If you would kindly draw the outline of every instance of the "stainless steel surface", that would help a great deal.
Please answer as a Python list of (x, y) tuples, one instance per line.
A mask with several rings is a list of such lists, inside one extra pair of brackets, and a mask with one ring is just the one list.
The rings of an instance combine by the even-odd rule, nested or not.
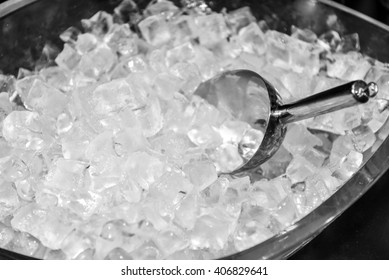
[(378, 92), (378, 87), (373, 81), (368, 84), (360, 80), (348, 83), (328, 90), (294, 102), (289, 104), (282, 105), (273, 113), (280, 118), (282, 123), (286, 124), (314, 117), (364, 103), (368, 102), (369, 98), (376, 96)]
[(350, 82), (342, 85), (294, 102), (289, 104), (283, 104), (280, 95), (272, 84), (255, 72), (248, 70), (235, 70), (231, 71), (227, 71), (203, 83), (195, 90), (194, 94), (203, 98), (213, 105), (229, 112), (236, 118), (248, 123), (254, 128), (264, 133), (264, 138), (256, 145), (257, 149), (253, 154), (251, 158), (244, 158), (244, 163), (230, 174), (236, 174), (256, 168), (274, 155), (281, 145), (287, 130), (286, 125), (292, 123), (368, 102), (370, 98), (376, 96), (378, 92), (378, 87), (374, 82), (366, 83), (360, 80)]

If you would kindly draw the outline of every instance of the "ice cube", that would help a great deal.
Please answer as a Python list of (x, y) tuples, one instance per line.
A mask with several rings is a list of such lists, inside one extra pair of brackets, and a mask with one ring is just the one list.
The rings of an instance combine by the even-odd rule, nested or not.
[(345, 136), (340, 136), (334, 140), (331, 151), (330, 158), (330, 163), (333, 165), (337, 165), (338, 162), (351, 151), (354, 151), (355, 149), (354, 143), (353, 143), (351, 135), (343, 135)]
[(148, 67), (147, 63), (143, 55), (136, 55), (127, 59), (123, 62), (127, 71), (130, 73), (139, 73), (147, 71)]
[(123, 0), (114, 10), (114, 16), (118, 17), (115, 19), (119, 19), (123, 22), (129, 22), (130, 24), (134, 24), (138, 22), (142, 17), (139, 10), (137, 5), (134, 1), (130, 0)]
[(39, 251), (40, 247), (40, 242), (34, 237), (27, 233), (23, 232), (17, 232), (17, 233), (11, 242), (9, 242), (6, 248), (7, 250), (24, 255), (32, 257), (33, 256)]
[(256, 19), (253, 15), (251, 11), (250, 7), (246, 6), (232, 11), (226, 14), (226, 20), (228, 27), (232, 29), (232, 31), (234, 34), (238, 33), (241, 29), (247, 26), (251, 23), (256, 21)]
[(15, 181), (26, 179), (30, 174), (29, 166), (27, 166), (27, 164), (24, 160), (22, 155), (19, 156), (15, 155), (4, 160), (1, 168), (0, 168), (2, 175), (2, 176), (6, 181), (11, 182), (17, 182)]
[(192, 230), (194, 226), (198, 217), (198, 200), (196, 196), (194, 195), (186, 195), (182, 200), (177, 208), (175, 213), (174, 216), (174, 221), (179, 225), (188, 230)]
[(59, 205), (64, 208), (68, 209), (75, 214), (85, 220), (86, 220), (96, 213), (100, 211), (102, 203), (102, 197), (97, 192), (89, 191), (83, 191), (85, 190), (78, 191), (76, 190), (66, 194), (61, 195), (61, 202)]
[(55, 88), (46, 84), (37, 78), (33, 83), (24, 102), (25, 106), (29, 109), (33, 109), (38, 112), (49, 116), (56, 117), (63, 111), (66, 106), (68, 101), (67, 97)]
[(15, 90), (17, 81), (13, 75), (6, 75), (0, 74), (0, 92), (8, 92), (6, 93), (12, 94)]
[(228, 144), (223, 144), (217, 148), (215, 152), (211, 155), (210, 155), (212, 159), (215, 162), (217, 169), (218, 172), (230, 172), (236, 169), (242, 165), (243, 164), (243, 160), (239, 153), (237, 145), (235, 145), (227, 143)]
[(203, 125), (205, 126), (197, 127), (197, 126), (192, 128), (187, 134), (190, 140), (196, 145), (200, 147), (207, 148), (214, 148), (222, 144), (224, 142), (223, 141), (219, 133), (212, 127), (208, 125)]
[(99, 78), (102, 74), (106, 73), (113, 68), (114, 64), (116, 63), (117, 57), (110, 48), (102, 44), (92, 51), (82, 56), (79, 65), (78, 63), (78, 68), (85, 76), (93, 78)]
[(137, 54), (139, 50), (138, 42), (138, 38), (134, 32), (133, 34), (128, 25), (124, 24), (125, 25), (114, 25), (114, 29), (111, 33), (106, 36), (105, 40), (110, 48), (118, 53), (121, 57), (129, 57)]
[(5, 118), (12, 110), (12, 105), (9, 99), (9, 97), (8, 93), (4, 92), (0, 92), (0, 125)]
[(196, 27), (194, 22), (194, 18), (192, 16), (182, 15), (180, 16), (172, 19), (169, 23), (171, 29), (171, 33), (174, 41), (174, 45), (179, 45), (185, 42), (189, 41), (197, 36), (196, 31)]
[(346, 54), (333, 54), (330, 59), (327, 63), (327, 72), (328, 76), (348, 81), (359, 80), (363, 80), (366, 75), (370, 69), (371, 65), (367, 59), (363, 58), (361, 54), (356, 52), (350, 52)]
[(359, 126), (351, 131), (352, 142), (353, 142), (355, 148), (358, 152), (362, 153), (371, 148), (374, 144), (376, 140), (376, 137), (373, 131), (367, 126)]
[(112, 249), (106, 256), (105, 259), (108, 260), (131, 260), (133, 259), (129, 253), (124, 250), (120, 248), (114, 248), (116, 249)]
[(133, 259), (142, 260), (157, 260), (162, 258), (162, 253), (158, 247), (154, 242), (150, 241), (143, 243), (138, 249), (134, 250), (136, 251), (131, 252), (131, 256)]
[(162, 129), (164, 120), (162, 114), (159, 99), (154, 95), (149, 97), (148, 103), (144, 107), (137, 110), (135, 112), (136, 117), (140, 124), (143, 130), (144, 137), (150, 137), (155, 135)]
[(269, 238), (273, 235), (272, 228), (274, 228), (273, 224), (276, 224), (275, 219), (271, 217), (269, 213), (260, 207), (254, 207), (250, 206), (243, 210), (235, 233), (234, 234), (234, 241), (235, 247), (239, 250), (244, 250), (249, 248), (255, 245), (260, 243)]
[(212, 14), (199, 16), (195, 18), (195, 24), (198, 29), (197, 31), (199, 36), (200, 44), (207, 47), (211, 47), (228, 37), (229, 33), (225, 20), (221, 14), (214, 13)]
[(354, 34), (343, 35), (340, 43), (337, 47), (336, 51), (346, 53), (352, 51), (360, 51), (360, 44), (359, 37), (358, 33), (352, 33)]
[(186, 135), (173, 132), (174, 131), (169, 131), (161, 135), (149, 140), (151, 145), (152, 145), (153, 149), (161, 153), (170, 157), (180, 158), (189, 149), (193, 147), (189, 139)]
[(300, 216), (305, 216), (315, 208), (322, 202), (319, 194), (316, 189), (312, 187), (304, 182), (298, 182), (291, 186), (291, 191), (293, 200), (296, 206), (298, 212)]
[(195, 54), (194, 46), (189, 41), (185, 43), (177, 46), (167, 51), (166, 55), (166, 59), (168, 67), (170, 67), (179, 62), (182, 62), (189, 61), (194, 58)]
[(279, 176), (284, 174), (286, 170), (287, 167), (292, 159), (293, 158), (291, 153), (290, 153), (281, 145), (277, 152), (268, 160), (264, 163), (262, 164), (260, 168), (264, 177), (267, 178), (271, 179)]
[(313, 149), (308, 149), (306, 150), (301, 154), (305, 159), (318, 168), (322, 166), (324, 162), (327, 157), (327, 155), (319, 150), (315, 148), (311, 148)]
[(247, 26), (242, 28), (239, 32), (238, 38), (237, 39), (239, 43), (242, 47), (244, 51), (250, 53), (254, 53), (258, 55), (263, 55), (266, 51), (266, 39), (264, 34), (259, 27), (256, 22), (252, 22)]
[(345, 181), (349, 179), (354, 173), (358, 171), (358, 170), (362, 164), (363, 160), (363, 154), (360, 153), (356, 151), (350, 151), (349, 153), (340, 160), (338, 167), (335, 171), (333, 175), (335, 177), (342, 181)]
[(149, 192), (149, 198), (153, 200), (153, 204), (159, 214), (163, 216), (172, 216), (176, 207), (178, 207), (182, 199), (188, 195), (193, 190), (193, 186), (190, 182), (181, 171), (177, 170), (173, 170), (172, 172), (168, 172), (163, 175), (157, 183), (151, 186)]
[(291, 182), (288, 178), (284, 177), (278, 177), (270, 181), (263, 179), (255, 182), (250, 189), (250, 197), (253, 203), (266, 209), (276, 209), (282, 201), (286, 198), (287, 194), (286, 189), (290, 188)]
[(9, 244), (14, 237), (15, 236), (15, 232), (9, 227), (2, 223), (0, 223), (0, 248), (6, 248), (7, 244)]
[(345, 131), (351, 130), (361, 125), (362, 121), (362, 114), (358, 106), (353, 108), (346, 108), (332, 113), (332, 118), (333, 120), (332, 125), (335, 130), (344, 132)]
[(96, 47), (98, 42), (97, 37), (90, 33), (79, 34), (78, 36), (76, 44), (76, 47), (78, 51), (81, 55), (87, 53), (91, 51)]
[(86, 158), (91, 162), (98, 162), (103, 161), (112, 156), (114, 156), (113, 139), (113, 134), (109, 130), (98, 135), (90, 142), (88, 147), (85, 153)]
[(70, 73), (66, 70), (57, 66), (46, 68), (45, 68), (40, 71), (40, 75), (47, 83), (47, 84), (51, 86), (59, 89), (64, 92), (67, 92), (71, 90), (73, 85), (71, 83), (71, 77)]
[(53, 164), (46, 178), (47, 186), (51, 189), (66, 191), (76, 189), (82, 188), (84, 182), (83, 181), (85, 169), (89, 166), (87, 163), (74, 160), (70, 160), (59, 158)]
[(288, 39), (286, 34), (280, 33), (274, 30), (266, 32), (267, 51), (266, 54), (268, 61), (273, 65), (285, 69), (290, 69), (289, 60), (290, 62), (290, 52), (287, 45), (287, 41)]
[(8, 216), (13, 214), (15, 210), (19, 207), (19, 199), (16, 191), (13, 187), (11, 183), (7, 182), (4, 182), (0, 181), (0, 221), (1, 221)]
[(138, 26), (143, 37), (148, 43), (154, 46), (159, 46), (164, 44), (168, 42), (171, 38), (171, 34), (167, 23), (163, 15), (153, 15), (146, 18), (139, 23)]
[(64, 48), (60, 54), (56, 57), (55, 61), (58, 66), (65, 69), (71, 70), (75, 68), (79, 63), (81, 59), (80, 53), (79, 55), (76, 50), (72, 48), (69, 44), (64, 44)]
[(38, 113), (34, 112), (26, 111), (13, 111), (4, 119), (2, 133), (4, 137), (12, 146), (23, 149), (34, 150), (40, 150), (48, 146), (52, 143), (53, 139), (50, 135), (47, 134), (43, 131), (42, 120)]
[[(138, 92), (135, 91), (126, 80), (122, 79), (117, 79), (119, 80), (114, 80), (99, 86), (93, 91), (92, 96), (93, 100), (92, 101), (95, 105), (95, 109), (98, 114), (105, 115), (114, 112), (116, 112), (123, 108), (129, 106), (132, 110), (138, 109), (143, 106), (144, 102), (143, 100), (144, 96), (139, 96)], [(111, 94), (114, 90), (115, 94)]]
[(59, 135), (66, 133), (71, 129), (73, 125), (73, 122), (70, 115), (66, 113), (61, 113), (63, 114), (58, 115), (56, 125), (56, 130)]
[(154, 71), (158, 73), (162, 73), (167, 72), (166, 55), (166, 50), (164, 49), (158, 48), (154, 50), (153, 49), (150, 53), (149, 51), (148, 58), (149, 64)]
[(287, 168), (286, 173), (286, 175), (290, 178), (293, 183), (301, 182), (305, 180), (308, 177), (314, 175), (317, 171), (317, 167), (312, 164), (300, 155), (295, 155), (293, 159)]
[(61, 246), (62, 251), (66, 254), (67, 258), (72, 259), (74, 259), (83, 252), (93, 247), (92, 242), (83, 232), (78, 230), (74, 230), (68, 235), (62, 243)]
[(308, 43), (315, 43), (317, 40), (317, 36), (312, 30), (308, 29), (301, 29), (295, 26), (292, 26), (292, 28), (291, 37), (304, 41)]
[(143, 189), (142, 191), (142, 189), (137, 183), (130, 179), (129, 179), (124, 182), (121, 185), (120, 189), (123, 196), (127, 201), (133, 203), (141, 201)]
[(285, 228), (293, 224), (296, 220), (298, 216), (298, 212), (297, 211), (296, 206), (292, 198), (288, 196), (288, 197), (283, 200), (285, 201), (282, 201), (278, 207), (278, 208), (273, 214), (274, 216), (280, 224), (281, 228)]
[(290, 92), (293, 94), (293, 99), (301, 99), (309, 96), (313, 94), (311, 90), (311, 83), (312, 83), (311, 79), (304, 74), (299, 74), (294, 72), (290, 72), (285, 75), (286, 76), (281, 77), (281, 80), (284, 85), (288, 90)]
[(389, 115), (389, 111), (387, 110), (384, 111), (380, 113), (381, 112), (377, 112), (377, 110), (374, 110), (373, 112), (373, 116), (371, 120), (368, 123), (369, 128), (375, 133), (381, 129), (386, 121)]
[(27, 201), (32, 201), (35, 197), (35, 187), (36, 189), (35, 182), (32, 181), (34, 180), (28, 179), (26, 180), (22, 180), (15, 182), (15, 187), (20, 198)]
[(124, 169), (128, 177), (134, 180), (140, 184), (142, 188), (148, 190), (150, 185), (154, 183), (158, 178), (162, 176), (164, 169), (164, 163), (159, 159), (144, 152), (139, 151), (134, 153), (130, 156), (128, 158), (124, 166)]
[(223, 208), (231, 217), (239, 218), (238, 217), (240, 214), (242, 208), (242, 204), (249, 199), (249, 194), (250, 178), (247, 176), (241, 178), (237, 178), (230, 181), (230, 183), (225, 191), (222, 196), (220, 201)]
[(14, 228), (23, 232), (27, 232), (39, 239), (42, 243), (44, 245), (52, 249), (59, 249), (63, 241), (74, 228), (72, 224), (65, 221), (61, 216), (61, 209), (52, 209), (48, 210), (42, 209), (35, 203), (31, 203), (19, 209), (18, 209), (11, 222)]
[(177, 232), (168, 230), (161, 233), (154, 241), (158, 247), (163, 253), (166, 256), (170, 255), (178, 251), (185, 249), (189, 244), (189, 242), (186, 237), (182, 232), (177, 231)]
[(68, 133), (61, 138), (62, 153), (64, 158), (66, 159), (81, 160), (85, 159), (85, 151), (89, 144), (90, 140), (89, 134), (85, 131), (83, 126), (77, 123), (68, 131)]
[(62, 260), (67, 259), (67, 257), (65, 253), (61, 250), (47, 250), (45, 254), (44, 255), (43, 259), (48, 260)]
[(215, 54), (211, 51), (204, 47), (199, 45), (195, 47), (195, 57), (193, 61), (198, 67), (199, 70), (204, 80), (205, 79), (209, 79), (216, 75), (221, 69), (220, 63), (221, 62), (216, 59)]
[(202, 249), (221, 250), (227, 243), (229, 235), (233, 232), (235, 226), (234, 222), (234, 218), (229, 217), (226, 213), (221, 211), (216, 208), (208, 214), (202, 216), (198, 218), (194, 227), (190, 234), (191, 248), (196, 249)]
[(108, 33), (112, 30), (113, 24), (113, 20), (112, 15), (108, 14), (108, 13), (103, 11), (99, 11), (89, 19), (85, 19), (81, 20), (82, 25), (85, 31), (90, 32), (98, 36), (102, 36)]
[(158, 96), (159, 97), (164, 100), (169, 100), (173, 99), (175, 94), (179, 91), (181, 81), (180, 80), (180, 79), (170, 74), (166, 73), (159, 73), (155, 78), (154, 82), (155, 86)]
[(191, 96), (198, 86), (202, 81), (202, 79), (198, 68), (196, 64), (184, 62), (176, 63), (176, 64), (170, 68), (170, 72), (175, 76), (182, 80), (180, 89), (184, 92), (186, 96)]
[(119, 156), (123, 156), (121, 157), (127, 156), (132, 153), (143, 149), (147, 146), (148, 142), (146, 138), (144, 137), (140, 128), (138, 127), (130, 127), (117, 132), (114, 135), (114, 147), (115, 153)]
[(322, 92), (327, 90), (341, 85), (342, 84), (346, 83), (347, 82), (337, 79), (331, 78), (324, 76), (315, 76), (314, 78), (313, 76), (311, 92), (313, 93), (317, 93)]
[(294, 124), (288, 126), (288, 130), (283, 141), (283, 145), (292, 155), (299, 154), (316, 146), (321, 146), (322, 144), (321, 140), (317, 137), (307, 130), (305, 126), (301, 124)]
[(247, 133), (250, 128), (250, 125), (245, 122), (239, 121), (227, 121), (222, 124), (218, 130), (219, 133), (222, 138), (224, 143), (228, 143), (237, 144), (241, 142), (244, 137), (248, 137)]
[(199, 162), (194, 162), (186, 164), (183, 168), (183, 170), (185, 173), (189, 178), (193, 185), (198, 188), (199, 192), (203, 190), (217, 180), (217, 175), (215, 165), (208, 161), (197, 161)]
[(224, 177), (218, 177), (216, 181), (206, 188), (201, 192), (201, 196), (205, 204), (209, 206), (213, 206), (219, 203), (228, 187), (230, 182), (228, 178)]
[(378, 96), (379, 97), (388, 99), (389, 97), (389, 74), (384, 74), (380, 76), (380, 77), (377, 81), (377, 85), (379, 89)]
[(319, 39), (320, 44), (326, 46), (328, 50), (334, 51), (337, 49), (341, 42), (341, 38), (338, 32), (334, 30), (331, 30), (324, 33), (319, 37), (320, 41)]
[(63, 42), (71, 44), (75, 44), (75, 43), (77, 40), (78, 35), (81, 34), (81, 31), (78, 29), (74, 27), (70, 27), (67, 29), (59, 35), (60, 38)]

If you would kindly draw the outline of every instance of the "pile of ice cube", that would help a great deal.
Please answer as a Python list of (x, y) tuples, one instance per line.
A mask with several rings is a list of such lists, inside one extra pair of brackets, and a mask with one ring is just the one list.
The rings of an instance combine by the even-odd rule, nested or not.
[[(0, 75), (0, 247), (34, 257), (50, 259), (148, 259), (215, 258), (246, 249), (267, 239), (293, 223), (317, 207), (355, 173), (363, 162), (363, 153), (373, 147), (377, 137), (386, 137), (388, 132), (379, 132), (388, 117), (387, 108), (389, 72), (385, 65), (359, 54), (358, 36), (354, 34), (343, 37), (333, 31), (318, 36), (311, 31), (293, 28), (291, 36), (267, 28), (263, 21), (258, 22), (247, 7), (226, 13), (216, 13), (204, 8), (180, 9), (167, 1), (154, 1), (139, 15), (133, 2), (126, 0), (115, 11), (115, 16), (102, 12), (83, 22), (85, 33), (71, 27), (60, 36), (66, 45), (55, 61), (56, 65), (33, 71), (21, 69), (17, 79), (9, 76)], [(381, 90), (377, 99), (367, 104), (290, 125), (283, 145), (274, 157), (248, 176), (235, 178), (219, 173), (233, 169), (242, 163), (238, 145), (249, 145), (260, 132), (192, 94), (199, 84), (224, 70), (246, 68), (258, 72), (277, 87), (285, 101), (300, 98), (354, 79), (365, 79), (378, 82)], [(130, 24), (121, 20), (130, 14)]]

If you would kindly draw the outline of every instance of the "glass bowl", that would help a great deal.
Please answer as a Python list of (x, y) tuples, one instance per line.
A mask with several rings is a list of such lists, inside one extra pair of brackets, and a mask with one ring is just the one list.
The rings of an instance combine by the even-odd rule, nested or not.
[[(73, 26), (79, 27), (81, 19), (90, 17), (100, 10), (111, 12), (122, 1), (118, 0), (105, 1), (101, 0), (43, 0), (39, 1), (27, 0), (25, 1), (7, 1), (0, 5), (0, 70), (5, 74), (16, 74), (20, 66), (31, 70), (45, 59), (41, 57), (43, 47), (47, 43), (53, 48), (61, 49), (62, 45), (58, 35), (67, 28)], [(292, 25), (302, 28), (309, 28), (319, 35), (328, 29), (326, 22), (328, 18), (336, 16), (339, 21), (337, 29), (341, 34), (359, 33), (362, 53), (382, 62), (389, 62), (389, 27), (349, 8), (331, 1), (323, 0), (318, 1), (312, 0), (242, 0), (230, 1), (215, 0), (206, 2), (213, 9), (218, 11), (225, 7), (230, 10), (249, 5), (257, 19), (264, 19), (271, 28), (288, 34)], [(353, 176), (335, 193), (312, 212), (285, 230), (260, 244), (224, 258), (229, 259), (281, 259), (286, 258), (309, 242), (364, 194), (389, 169), (389, 139), (386, 132), (386, 138), (382, 140), (377, 140), (375, 152), (367, 151), (364, 155), (364, 163), (357, 173)], [(7, 258), (25, 259), (30, 257), (0, 249), (0, 255)], [(149, 1), (145, 0), (137, 0), (138, 6), (143, 9)], [(380, 130), (389, 132), (389, 120)], [(181, 2), (196, 2), (196, 0), (184, 0)]]

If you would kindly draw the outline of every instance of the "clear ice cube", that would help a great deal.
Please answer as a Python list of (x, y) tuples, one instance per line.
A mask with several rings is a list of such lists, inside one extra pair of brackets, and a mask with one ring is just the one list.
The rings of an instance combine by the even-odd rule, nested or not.
[(204, 190), (206, 188), (216, 181), (218, 176), (217, 175), (216, 169), (213, 163), (209, 161), (196, 161), (198, 162), (194, 162), (186, 164), (183, 168), (183, 170), (189, 178), (193, 185), (200, 191)]
[(0, 221), (3, 221), (3, 219), (10, 215), (12, 215), (14, 211), (18, 208), (20, 204), (17, 192), (16, 191), (13, 187), (11, 183), (7, 182), (1, 182), (0, 180)]
[(266, 51), (266, 39), (264, 34), (259, 27), (256, 22), (252, 22), (247, 26), (242, 28), (239, 32), (238, 37), (238, 41), (239, 43), (242, 47), (244, 51), (250, 53), (254, 53), (258, 55), (263, 55)]
[(199, 36), (200, 44), (209, 47), (211, 47), (226, 38), (229, 34), (229, 33), (224, 17), (220, 14), (213, 13), (215, 14), (203, 15), (195, 18), (195, 23), (198, 30), (197, 31)]
[(236, 34), (237, 33), (243, 28), (247, 26), (251, 23), (256, 21), (256, 19), (253, 15), (251, 11), (250, 7), (246, 6), (232, 11), (227, 14), (226, 15), (226, 21), (229, 28), (233, 30), (231, 31)]
[(60, 209), (53, 209), (49, 210), (41, 209), (36, 203), (31, 203), (19, 209), (14, 216), (11, 222), (13, 227), (23, 232), (27, 232), (40, 240), (42, 244), (52, 249), (59, 249), (63, 241), (70, 233), (74, 228), (72, 224), (60, 219)]
[(2, 133), (4, 137), (12, 146), (23, 149), (32, 150), (40, 150), (48, 146), (52, 143), (53, 139), (50, 135), (47, 134), (43, 131), (42, 120), (38, 113), (34, 112), (26, 111), (13, 111), (4, 119)]
[(64, 44), (64, 48), (60, 54), (59, 54), (55, 60), (56, 63), (59, 67), (70, 70), (74, 69), (78, 64), (80, 62), (81, 58), (80, 54), (78, 54), (76, 50), (68, 44)]
[(167, 23), (163, 15), (153, 15), (146, 18), (139, 23), (138, 26), (143, 37), (147, 42), (153, 46), (159, 46), (168, 42), (171, 38), (171, 34)]
[(38, 79), (36, 79), (33, 83), (24, 102), (25, 106), (29, 109), (33, 109), (38, 112), (52, 117), (57, 117), (61, 113), (62, 113), (66, 106), (68, 101), (67, 97), (55, 88), (45, 83)]

